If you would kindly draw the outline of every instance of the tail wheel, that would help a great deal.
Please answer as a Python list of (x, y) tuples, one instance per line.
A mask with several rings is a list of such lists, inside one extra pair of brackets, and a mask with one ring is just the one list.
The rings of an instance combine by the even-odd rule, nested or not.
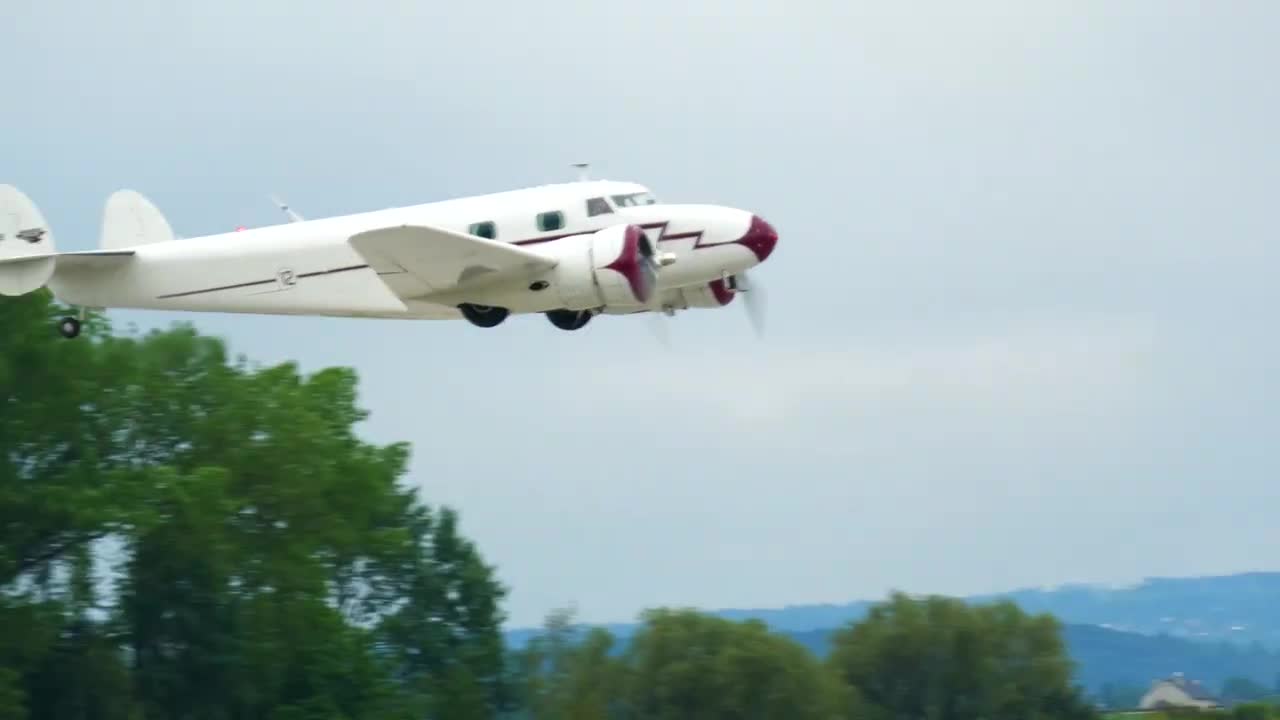
[(59, 333), (65, 338), (70, 339), (78, 337), (81, 331), (81, 321), (73, 317), (65, 317), (59, 321), (58, 326)]
[(487, 306), (465, 303), (458, 306), (459, 310), (467, 320), (478, 327), (491, 328), (500, 324), (509, 316), (509, 310), (505, 308)]

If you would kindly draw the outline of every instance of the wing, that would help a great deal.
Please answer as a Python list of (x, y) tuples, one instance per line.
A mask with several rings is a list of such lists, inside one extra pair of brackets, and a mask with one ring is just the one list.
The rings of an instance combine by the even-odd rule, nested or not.
[(555, 267), (556, 261), (543, 255), (512, 245), (470, 235), (432, 227), (416, 225), (403, 225), (362, 232), (350, 237), (349, 242), (379, 274), (405, 272), (416, 278), (428, 288), (426, 295), (448, 292), (477, 289), (501, 282), (526, 278)]

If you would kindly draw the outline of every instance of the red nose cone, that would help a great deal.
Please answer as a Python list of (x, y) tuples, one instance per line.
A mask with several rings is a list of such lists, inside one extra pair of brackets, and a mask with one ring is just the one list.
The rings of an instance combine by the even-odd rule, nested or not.
[(751, 250), (761, 263), (773, 253), (779, 236), (773, 226), (758, 215), (753, 215), (749, 228), (745, 235), (736, 242)]

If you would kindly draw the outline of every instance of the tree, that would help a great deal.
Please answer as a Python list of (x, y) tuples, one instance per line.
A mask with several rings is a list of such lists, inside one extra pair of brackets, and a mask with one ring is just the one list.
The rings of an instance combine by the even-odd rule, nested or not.
[(121, 446), (110, 430), (112, 417), (101, 406), (103, 369), (93, 341), (109, 329), (104, 322), (79, 345), (59, 343), (52, 326), (61, 311), (44, 292), (24, 297), (0, 301), (0, 337), (5, 345), (0, 357), (0, 482), (0, 718), (115, 717), (129, 710), (127, 676), (113, 637), (89, 615), (96, 600), (88, 590), (91, 543), (126, 525), (133, 497), (127, 472), (109, 460)]
[(622, 690), (621, 680), (624, 667), (613, 655), (617, 639), (604, 628), (581, 628), (574, 624), (572, 610), (562, 609), (549, 614), (539, 635), (533, 637), (524, 648), (512, 654), (512, 659), (518, 703), (530, 720), (603, 720), (610, 717), (610, 709), (618, 704)]
[[(420, 717), (433, 710), (453, 716), (488, 717), (503, 700), (502, 588), (474, 545), (461, 536), (453, 510), (429, 507), (401, 483), (408, 461), (407, 445), (370, 445), (354, 431), (367, 414), (356, 405), (356, 376), (342, 367), (302, 375), (291, 362), (263, 368), (230, 359), (223, 343), (184, 326), (136, 337), (115, 336), (100, 319), (75, 343), (57, 339), (50, 320), (65, 313), (44, 292), (0, 301), (0, 452), (0, 590), (0, 698), (0, 718), (144, 716), (249, 720), (286, 717)], [(101, 538), (117, 544), (123, 576), (101, 602), (89, 572)]]
[(873, 714), (885, 718), (927, 718), (931, 720), (1028, 720), (1056, 718), (1088, 718), (1094, 715), (1071, 682), (1072, 666), (1063, 647), (1057, 622), (1047, 615), (1028, 616), (1010, 602), (971, 607), (957, 600), (938, 597), (915, 600), (896, 592), (888, 601), (873, 607), (865, 619), (835, 633), (827, 665), (850, 687), (858, 692)]
[(1262, 702), (1253, 702), (1236, 705), (1232, 708), (1229, 717), (1233, 720), (1272, 720), (1280, 717), (1280, 707)]
[(393, 593), (400, 606), (380, 619), (376, 631), (380, 646), (388, 652), (396, 677), (424, 697), (434, 697), (436, 706), (450, 708), (447, 717), (472, 717), (481, 707), (486, 714), (496, 713), (508, 704), (510, 697), (506, 683), (504, 649), (501, 627), (504, 617), (499, 607), (506, 590), (494, 579), (494, 569), (486, 564), (473, 544), (459, 534), (457, 513), (446, 507), (435, 513), (423, 506), (412, 507), (405, 552), (391, 555), (398, 563), (382, 571), (394, 578)]
[(689, 610), (656, 609), (644, 613), (640, 628), (623, 654), (624, 678), (620, 698), (625, 717), (653, 719), (790, 718), (801, 720), (846, 716), (852, 709), (853, 698), (807, 649), (787, 637), (771, 632), (760, 620), (737, 622)]
[(0, 357), (0, 456), (6, 459), (0, 465), (0, 588), (24, 585), (27, 591), (46, 592), (59, 564), (69, 553), (106, 534), (121, 521), (133, 496), (124, 485), (124, 477), (109, 459), (120, 450), (119, 437), (111, 431), (112, 414), (103, 407), (103, 399), (110, 396), (110, 384), (101, 382), (104, 373), (95, 344), (86, 343), (57, 343), (51, 324), (60, 311), (44, 293), (0, 301), (0, 335), (5, 345)]

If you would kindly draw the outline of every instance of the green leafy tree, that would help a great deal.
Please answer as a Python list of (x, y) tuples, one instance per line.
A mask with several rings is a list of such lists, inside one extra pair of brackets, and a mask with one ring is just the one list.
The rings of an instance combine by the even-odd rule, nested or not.
[(736, 622), (689, 610), (656, 609), (644, 614), (641, 626), (623, 654), (625, 677), (621, 700), (625, 717), (664, 720), (764, 718), (827, 719), (854, 713), (852, 697), (806, 648), (786, 637), (769, 631), (761, 621)]
[(603, 720), (612, 716), (610, 712), (620, 701), (624, 668), (620, 660), (614, 656), (616, 640), (611, 633), (602, 628), (583, 629), (574, 624), (572, 610), (562, 609), (548, 615), (541, 633), (531, 638), (526, 646), (512, 656), (520, 705), (531, 720)]
[(60, 311), (46, 292), (0, 302), (0, 457), (0, 586), (0, 718), (114, 717), (130, 708), (125, 670), (110, 634), (89, 615), (95, 602), (89, 571), (93, 556), (92, 543), (127, 525), (133, 498), (129, 473), (111, 458), (119, 451), (118, 438), (107, 431), (112, 419), (98, 401), (104, 373), (92, 339), (108, 329), (105, 323), (80, 346), (59, 343), (52, 326)]
[[(402, 481), (408, 459), (406, 445), (369, 445), (354, 432), (366, 413), (357, 407), (355, 373), (336, 367), (303, 376), (291, 362), (264, 368), (230, 359), (222, 343), (184, 326), (139, 337), (116, 336), (100, 321), (76, 343), (57, 339), (50, 322), (65, 312), (42, 293), (0, 301), (0, 335), (8, 343), (0, 359), (0, 510), (0, 634), (0, 718), (97, 718), (134, 717), (258, 719), (290, 717), (488, 717), (504, 699), (500, 604), (504, 591), (471, 543), (461, 536), (453, 511), (426, 507)], [(117, 543), (123, 576), (112, 601), (99, 602), (89, 571), (100, 538)]]
[(1071, 683), (1072, 667), (1064, 648), (1057, 622), (1049, 616), (1028, 616), (1010, 602), (974, 607), (942, 596), (916, 600), (900, 593), (872, 608), (865, 619), (835, 633), (827, 665), (850, 687), (857, 691), (874, 717), (940, 720), (1036, 720), (1090, 718), (1094, 714)]
[(0, 466), (0, 586), (45, 593), (58, 565), (69, 553), (107, 534), (123, 520), (134, 495), (123, 486), (126, 478), (110, 458), (121, 450), (117, 437), (108, 428), (113, 418), (101, 405), (104, 370), (92, 343), (56, 343), (52, 322), (59, 312), (44, 293), (0, 302), (0, 332), (4, 345), (0, 357), (0, 456), (6, 459)]
[(471, 717), (482, 707), (484, 716), (492, 716), (510, 703), (510, 693), (506, 684), (502, 630), (504, 616), (499, 607), (506, 590), (494, 579), (494, 570), (484, 562), (474, 544), (459, 535), (457, 514), (447, 507), (437, 512), (418, 506), (413, 507), (406, 552), (393, 555), (401, 560), (393, 575), (396, 580), (394, 595), (403, 603), (380, 619), (376, 630), (381, 646), (388, 651), (397, 678), (421, 696), (435, 698), (432, 706), (448, 708), (446, 716)]

